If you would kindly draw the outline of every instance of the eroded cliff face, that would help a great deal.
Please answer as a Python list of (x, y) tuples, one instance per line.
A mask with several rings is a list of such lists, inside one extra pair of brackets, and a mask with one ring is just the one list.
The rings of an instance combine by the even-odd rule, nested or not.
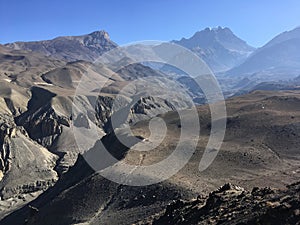
[(11, 155), (10, 154), (10, 143), (11, 145), (10, 139), (12, 136), (13, 133), (15, 137), (15, 132), (16, 132), (14, 128), (10, 128), (5, 122), (6, 121), (0, 121), (2, 122), (0, 126), (0, 141), (1, 149), (0, 168), (0, 176), (1, 180), (6, 172), (9, 170), (10, 166)]
[[(24, 128), (16, 125), (13, 121), (6, 120), (1, 116), (0, 134), (1, 156), (0, 160), (1, 164), (2, 181), (1, 186), (2, 199), (16, 195), (31, 192), (31, 190), (37, 190), (45, 188), (53, 184), (57, 178), (57, 175), (54, 169), (55, 164), (58, 157), (31, 139)], [(37, 184), (36, 189), (34, 186), (33, 182)], [(27, 178), (26, 179), (26, 175), (31, 177)], [(9, 189), (8, 186), (12, 186)], [(41, 180), (38, 179), (40, 176)], [(2, 185), (5, 184), (5, 187)]]
[[(23, 92), (16, 98), (6, 98), (1, 106), (6, 110), (1, 116), (0, 136), (1, 146), (0, 172), (2, 181), (1, 186), (2, 199), (15, 198), (24, 194), (31, 193), (46, 189), (54, 184), (59, 176), (66, 172), (75, 162), (79, 154), (83, 152), (77, 148), (76, 142), (72, 130), (72, 123), (76, 124), (80, 123), (84, 127), (88, 128), (89, 124), (96, 124), (102, 136), (113, 131), (111, 120), (112, 115), (120, 113), (132, 100), (125, 96), (120, 100), (116, 101), (116, 95), (104, 95), (100, 94), (92, 97), (95, 98), (95, 105), (91, 105), (91, 99), (87, 96), (83, 97), (83, 108), (78, 108), (74, 111), (72, 107), (72, 96), (68, 95), (63, 95), (52, 90), (44, 87), (33, 86), (29, 92)], [(142, 97), (131, 104), (122, 125), (128, 126), (145, 119), (174, 110), (173, 104), (160, 98), (148, 96), (149, 97)], [(76, 115), (74, 112), (79, 112), (84, 108), (90, 109), (89, 113)], [(180, 105), (181, 108), (187, 107), (185, 103), (174, 103)], [(10, 92), (14, 89), (10, 86)], [(30, 179), (25, 178), (30, 175)], [(22, 99), (22, 102), (16, 100)]]

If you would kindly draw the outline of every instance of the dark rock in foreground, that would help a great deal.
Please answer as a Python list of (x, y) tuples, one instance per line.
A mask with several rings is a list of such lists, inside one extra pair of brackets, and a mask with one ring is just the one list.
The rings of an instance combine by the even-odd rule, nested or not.
[(253, 188), (252, 192), (246, 191), (240, 187), (229, 184), (226, 184), (217, 190), (209, 194), (207, 198), (198, 197), (196, 200), (186, 202), (179, 200), (168, 206), (164, 214), (152, 224), (158, 225), (163, 224), (222, 224), (300, 224), (300, 182), (287, 186), (287, 190), (279, 190), (268, 188)]

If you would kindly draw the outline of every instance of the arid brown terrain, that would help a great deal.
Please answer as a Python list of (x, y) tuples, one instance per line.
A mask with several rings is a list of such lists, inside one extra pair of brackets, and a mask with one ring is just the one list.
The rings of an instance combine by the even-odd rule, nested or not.
[[(187, 165), (177, 174), (168, 180), (159, 184), (146, 187), (130, 187), (116, 184), (103, 178), (87, 165), (82, 157), (78, 158), (74, 166), (66, 173), (60, 179), (55, 185), (26, 206), (3, 219), (3, 224), (18, 223), (28, 220), (28, 224), (52, 224), (54, 220), (49, 218), (60, 218), (58, 224), (80, 223), (99, 224), (104, 224), (109, 222), (113, 224), (126, 224), (146, 220), (158, 213), (162, 213), (169, 203), (178, 198), (187, 200), (197, 196), (207, 194), (228, 181), (248, 189), (258, 186), (261, 187), (270, 186), (274, 188), (283, 188), (287, 185), (299, 180), (299, 155), (298, 151), (299, 141), (300, 118), (299, 109), (300, 93), (296, 91), (276, 92), (268, 92), (258, 91), (251, 94), (227, 100), (228, 117), (226, 137), (217, 158), (205, 172), (198, 172), (198, 165), (208, 138), (210, 128), (209, 111), (206, 105), (198, 108), (202, 129), (200, 133), (200, 140), (195, 154)], [(171, 112), (161, 116), (168, 125), (169, 132), (162, 145), (144, 156), (143, 164), (150, 164), (167, 156), (173, 149), (176, 144), (180, 130), (178, 115)], [(111, 149), (118, 149), (126, 152), (122, 160), (131, 163), (140, 163), (140, 152), (124, 149), (121, 144), (114, 140), (114, 134), (110, 134), (102, 140), (107, 141)], [(138, 123), (132, 127), (134, 135), (147, 138), (147, 121)], [(34, 214), (32, 207), (39, 209)], [(43, 221), (46, 216), (49, 220)]]
[[(117, 46), (110, 40), (107, 33), (102, 31), (75, 37), (63, 37), (44, 42), (14, 43), (0, 47), (0, 224), (44, 224), (82, 224), (224, 224), (275, 224), (299, 224), (300, 136), (300, 92), (295, 84), (276, 89), (261, 90), (258, 88), (243, 95), (234, 91), (226, 96), (241, 95), (226, 99), (227, 117), (225, 137), (217, 157), (207, 169), (200, 172), (198, 167), (211, 133), (211, 113), (208, 105), (197, 105), (197, 109), (200, 126), (199, 138), (196, 150), (188, 163), (176, 174), (167, 180), (147, 186), (139, 187), (117, 184), (105, 178), (91, 168), (86, 159), (92, 156), (100, 140), (113, 156), (122, 162), (138, 166), (151, 165), (168, 157), (177, 146), (181, 132), (181, 121), (178, 114), (190, 111), (189, 104), (175, 95), (173, 99), (168, 100), (155, 96), (142, 96), (144, 87), (137, 85), (122, 95), (116, 106), (114, 104), (119, 92), (134, 80), (149, 78), (153, 79), (153, 89), (165, 89), (166, 85), (160, 78), (172, 76), (142, 64), (132, 64), (116, 71), (104, 66), (96, 66), (91, 62), (105, 52)], [(160, 145), (148, 152), (138, 151), (143, 141), (151, 144), (149, 122), (156, 115), (166, 123), (167, 132)], [(133, 136), (125, 136), (129, 140), (137, 137), (130, 147), (122, 145), (116, 135), (123, 132), (123, 127), (114, 131), (110, 119), (115, 115), (123, 115), (122, 109), (129, 105), (128, 113), (124, 119), (126, 127), (130, 126)], [(83, 134), (83, 139), (94, 144), (83, 151), (78, 148), (72, 128), (74, 124), (84, 128), (94, 124), (101, 140)], [(73, 105), (74, 96), (81, 79), (85, 76), (88, 69), (93, 79), (106, 82), (101, 90), (97, 90), (97, 82), (91, 85), (87, 96), (79, 96), (81, 105)], [(179, 83), (179, 87), (192, 97), (196, 93), (189, 88), (188, 83)], [(82, 115), (80, 111), (93, 108), (92, 114)], [(102, 170), (111, 165), (105, 163), (100, 166)], [(193, 119), (188, 117), (188, 122), (194, 123)]]

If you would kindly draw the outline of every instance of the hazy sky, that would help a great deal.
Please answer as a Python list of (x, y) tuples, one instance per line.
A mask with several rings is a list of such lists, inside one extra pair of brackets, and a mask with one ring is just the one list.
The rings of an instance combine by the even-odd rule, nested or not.
[(96, 30), (107, 30), (112, 40), (119, 44), (124, 44), (135, 41), (148, 40), (169, 40), (192, 36), (197, 31), (209, 27), (222, 26), (231, 28), (234, 33), (255, 47), (261, 46), (281, 32), (292, 29), (300, 25), (300, 0), (287, 0), (283, 1), (277, 0), (188, 0), (85, 0), (81, 1), (73, 0), (0, 0), (0, 43), (48, 39), (64, 35), (77, 35), (89, 33)]

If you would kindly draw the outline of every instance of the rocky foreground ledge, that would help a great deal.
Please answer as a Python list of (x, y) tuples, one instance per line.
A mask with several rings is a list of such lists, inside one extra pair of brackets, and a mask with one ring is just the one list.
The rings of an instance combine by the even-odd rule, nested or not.
[(164, 214), (150, 223), (157, 225), (166, 224), (222, 224), (300, 224), (300, 182), (287, 186), (286, 190), (282, 190), (267, 188), (254, 188), (251, 192), (247, 191), (240, 187), (230, 184), (226, 184), (218, 189), (217, 191), (210, 193), (208, 197), (199, 196), (196, 200), (187, 201), (177, 200), (168, 206)]

